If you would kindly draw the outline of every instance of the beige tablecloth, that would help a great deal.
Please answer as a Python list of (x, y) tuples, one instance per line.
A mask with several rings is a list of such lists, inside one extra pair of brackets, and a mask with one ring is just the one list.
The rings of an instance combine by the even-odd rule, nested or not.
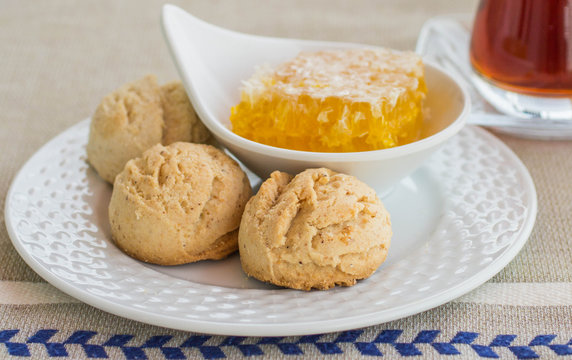
[[(0, 359), (15, 356), (47, 357), (51, 356), (129, 358), (205, 358), (253, 356), (278, 358), (317, 357), (403, 356), (480, 358), (484, 357), (527, 358), (538, 356), (548, 358), (572, 358), (572, 141), (545, 142), (498, 135), (520, 158), (528, 168), (536, 185), (539, 206), (536, 224), (529, 240), (518, 256), (502, 271), (476, 290), (450, 303), (423, 313), (392, 322), (353, 331), (312, 337), (260, 338), (238, 338), (195, 334), (153, 326), (111, 315), (67, 296), (47, 283), (26, 265), (11, 243), (0, 212)], [(0, 9), (0, 209), (4, 209), (5, 196), (16, 172), (36, 150), (54, 136), (91, 115), (101, 98), (119, 85), (154, 72), (162, 83), (178, 77), (161, 34), (159, 18), (162, 3), (158, 1), (43, 1), (1, 0)], [(357, 42), (413, 50), (418, 32), (425, 21), (438, 14), (475, 11), (476, 0), (348, 0), (282, 1), (278, 0), (172, 1), (204, 20), (235, 30), (264, 35)]]

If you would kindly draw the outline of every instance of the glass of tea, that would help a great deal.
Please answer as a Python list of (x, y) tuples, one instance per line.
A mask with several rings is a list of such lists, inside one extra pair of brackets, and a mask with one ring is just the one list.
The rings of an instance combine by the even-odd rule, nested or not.
[(470, 50), (471, 63), (475, 72), (475, 84), (487, 101), (500, 111), (515, 116), (548, 119), (572, 120), (572, 0), (481, 0), (474, 22)]

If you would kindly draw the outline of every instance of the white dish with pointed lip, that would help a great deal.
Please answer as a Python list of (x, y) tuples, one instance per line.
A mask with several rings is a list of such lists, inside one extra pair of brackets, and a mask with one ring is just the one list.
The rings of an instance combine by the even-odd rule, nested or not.
[(254, 142), (234, 134), (230, 129), (230, 109), (239, 102), (241, 81), (248, 79), (257, 65), (266, 64), (275, 65), (294, 57), (301, 51), (366, 47), (361, 44), (326, 42), (263, 37), (238, 33), (209, 24), (172, 5), (164, 5), (162, 16), (162, 24), (164, 35), (190, 99), (198, 115), (220, 143), (226, 147), (250, 169), (264, 180), (275, 169), (295, 174), (308, 168), (327, 167), (336, 171), (354, 175), (371, 186), (380, 194), (384, 194), (399, 180), (413, 171), (448, 139), (456, 134), (464, 125), (470, 107), (469, 98), (462, 87), (450, 76), (436, 66), (426, 63), (426, 78), (428, 93), (425, 104), (430, 115), (424, 130), (424, 137), (412, 143), (394, 148), (373, 151), (341, 153), (328, 153), (297, 151), (274, 147)]

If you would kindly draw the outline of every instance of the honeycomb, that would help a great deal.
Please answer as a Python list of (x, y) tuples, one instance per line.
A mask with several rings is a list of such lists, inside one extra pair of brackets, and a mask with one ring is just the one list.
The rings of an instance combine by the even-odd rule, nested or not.
[(352, 152), (385, 149), (418, 140), (423, 120), (422, 104), (426, 93), (423, 62), (419, 56), (411, 52), (401, 52), (383, 48), (335, 51), (302, 52), (297, 57), (274, 68), (267, 66), (260, 66), (251, 78), (243, 83), (240, 103), (232, 108), (230, 120), (233, 132), (240, 136), (260, 143), (288, 149), (319, 152)]

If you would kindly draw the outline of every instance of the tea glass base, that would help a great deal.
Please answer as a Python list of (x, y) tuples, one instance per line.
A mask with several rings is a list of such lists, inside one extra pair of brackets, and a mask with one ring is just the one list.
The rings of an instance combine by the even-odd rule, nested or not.
[[(500, 132), (529, 138), (553, 140), (568, 140), (572, 139), (572, 97), (563, 97), (557, 98), (533, 96), (518, 93), (499, 88), (489, 81), (480, 76), (478, 73), (474, 72), (472, 78), (472, 82), (482, 97), (492, 105), (498, 111), (505, 114), (517, 117), (538, 119), (539, 122), (546, 121), (546, 127), (542, 129), (535, 128), (535, 129), (507, 127), (508, 128), (494, 128)], [(550, 126), (550, 120), (570, 121), (571, 125), (570, 130), (556, 129)]]

